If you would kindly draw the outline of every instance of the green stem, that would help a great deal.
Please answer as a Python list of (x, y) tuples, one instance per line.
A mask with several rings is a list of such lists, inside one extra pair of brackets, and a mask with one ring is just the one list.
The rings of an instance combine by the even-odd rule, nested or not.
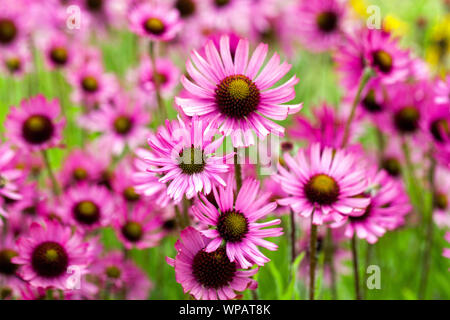
[(155, 86), (155, 92), (159, 111), (161, 119), (161, 124), (163, 124), (167, 118), (167, 111), (163, 100), (161, 95), (159, 78), (157, 70), (155, 54), (155, 43), (151, 40), (149, 47), (149, 53), (152, 66), (153, 74), (153, 79)]
[(428, 174), (428, 180), (431, 193), (431, 198), (432, 202), (427, 216), (426, 225), (426, 235), (425, 246), (423, 256), (423, 261), (421, 279), (419, 289), (419, 293), (418, 295), (419, 299), (424, 299), (426, 295), (428, 280), (429, 273), (431, 268), (431, 255), (433, 244), (433, 231), (434, 227), (433, 220), (433, 211), (434, 197), (435, 191), (434, 180), (436, 165), (436, 160), (430, 155), (430, 160), (431, 162)]
[(234, 161), (235, 175), (237, 191), (238, 194), (242, 186), (242, 173), (241, 166), (239, 162), (238, 155), (238, 149), (236, 148), (234, 148), (235, 155), (234, 156)]
[(362, 299), (360, 287), (359, 270), (358, 256), (357, 249), (357, 241), (356, 234), (355, 232), (351, 240), (352, 254), (353, 267), (354, 277), (355, 292), (356, 300), (360, 300)]
[(49, 159), (47, 150), (42, 150), (42, 154), (44, 161), (46, 167), (51, 181), (52, 183), (52, 187), (54, 195), (59, 195), (60, 193), (60, 187), (56, 179), (51, 166)]
[(295, 214), (293, 210), (291, 208), (290, 213), (291, 231), (290, 237), (291, 243), (291, 260), (292, 264), (295, 260), (296, 258), (296, 231)]
[(315, 299), (315, 275), (317, 259), (316, 255), (317, 237), (317, 225), (313, 225), (313, 219), (314, 211), (311, 215), (310, 224), (310, 259), (309, 274), (310, 278), (309, 287), (309, 297), (310, 301)]
[(374, 74), (373, 70), (370, 68), (366, 68), (364, 71), (360, 81), (358, 89), (354, 100), (352, 106), (351, 112), (349, 117), (348, 118), (344, 128), (344, 134), (342, 142), (342, 148), (343, 148), (347, 145), (350, 133), (350, 127), (355, 115), (356, 111), (356, 109), (360, 101), (361, 95), (362, 92), (366, 85), (369, 80)]
[(332, 230), (329, 228), (327, 228), (326, 240), (325, 245), (325, 251), (324, 266), (328, 266), (330, 268), (331, 278), (331, 296), (333, 300), (337, 299), (336, 273), (336, 272), (334, 264), (334, 254), (335, 250), (332, 235)]

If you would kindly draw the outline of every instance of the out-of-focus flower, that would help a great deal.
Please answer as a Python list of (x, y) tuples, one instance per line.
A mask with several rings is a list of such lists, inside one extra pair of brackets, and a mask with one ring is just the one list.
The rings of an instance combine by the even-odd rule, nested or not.
[(48, 148), (57, 146), (60, 142), (62, 138), (62, 131), (65, 124), (65, 119), (57, 120), (60, 114), (60, 106), (58, 100), (48, 101), (43, 95), (39, 95), (26, 100), (22, 100), (20, 107), (12, 107), (8, 116), (5, 122), (6, 134), (12, 143), (20, 147), (33, 151), (43, 150)]

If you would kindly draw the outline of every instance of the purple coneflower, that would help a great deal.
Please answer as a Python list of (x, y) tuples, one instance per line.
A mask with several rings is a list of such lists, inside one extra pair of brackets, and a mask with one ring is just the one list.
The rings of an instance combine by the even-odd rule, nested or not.
[(306, 217), (313, 215), (313, 224), (320, 225), (324, 222), (333, 221), (341, 221), (351, 216), (358, 216), (362, 214), (370, 202), (370, 198), (354, 197), (363, 193), (366, 187), (365, 172), (360, 164), (356, 155), (342, 150), (335, 150), (326, 147), (322, 151), (320, 144), (315, 143), (306, 151), (301, 148), (294, 159), (286, 152), (284, 158), (287, 168), (279, 165), (279, 173), (277, 177), (282, 187), (290, 196), (276, 201), (280, 204), (290, 206), (294, 212)]
[(255, 263), (262, 267), (266, 262), (271, 261), (257, 248), (260, 246), (272, 251), (276, 250), (278, 246), (264, 239), (267, 237), (276, 237), (283, 234), (282, 229), (278, 228), (263, 229), (263, 228), (280, 224), (280, 219), (275, 219), (264, 222), (257, 222), (274, 211), (277, 206), (275, 202), (268, 202), (271, 195), (270, 193), (260, 193), (259, 187), (260, 183), (253, 179), (249, 179), (245, 180), (239, 192), (235, 198), (232, 187), (232, 174), (227, 183), (227, 187), (219, 187), (217, 192), (214, 188), (214, 204), (209, 201), (203, 194), (199, 194), (200, 200), (196, 202), (192, 209), (193, 214), (198, 218), (201, 224), (215, 228), (201, 231), (203, 235), (213, 240), (205, 247), (205, 252), (209, 253), (218, 250), (224, 242), (226, 253), (231, 262), (237, 261), (244, 268), (249, 268)]
[(218, 50), (212, 41), (208, 41), (204, 49), (206, 57), (202, 57), (195, 49), (187, 63), (187, 70), (193, 82), (183, 76), (181, 81), (186, 90), (193, 96), (189, 98), (176, 97), (176, 102), (188, 116), (197, 115), (208, 121), (217, 121), (220, 132), (227, 136), (231, 136), (234, 147), (245, 147), (254, 144), (253, 130), (261, 139), (271, 133), (282, 136), (285, 128), (267, 119), (283, 120), (290, 114), (298, 112), (303, 104), (284, 105), (295, 97), (294, 85), (299, 81), (295, 75), (278, 87), (272, 88), (292, 67), (284, 61), (281, 65), (279, 55), (275, 53), (268, 63), (263, 67), (269, 46), (262, 43), (257, 47), (249, 61), (249, 42), (245, 40), (239, 40), (234, 59), (231, 55), (229, 37), (224, 35), (220, 40), (220, 49)]
[(247, 270), (240, 270), (239, 261), (231, 262), (227, 256), (225, 248), (221, 247), (214, 251), (210, 252), (206, 252), (205, 248), (210, 244), (210, 239), (206, 238), (198, 231), (191, 227), (188, 227), (181, 232), (180, 239), (176, 242), (175, 246), (177, 253), (174, 259), (167, 257), (166, 260), (175, 270), (176, 281), (181, 284), (185, 293), (190, 293), (196, 300), (214, 300), (218, 299), (223, 300), (233, 299), (237, 296), (236, 292), (242, 292), (248, 288), (252, 290), (256, 289), (257, 285), (256, 281), (250, 278), (258, 271), (258, 268)]

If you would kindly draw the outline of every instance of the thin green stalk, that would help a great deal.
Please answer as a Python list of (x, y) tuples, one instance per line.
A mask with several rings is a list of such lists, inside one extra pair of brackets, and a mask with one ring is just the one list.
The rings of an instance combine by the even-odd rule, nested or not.
[(310, 259), (309, 274), (310, 278), (309, 287), (309, 299), (314, 301), (315, 297), (315, 275), (317, 260), (316, 254), (317, 238), (317, 225), (313, 224), (313, 219), (314, 211), (311, 215), (310, 224)]
[(350, 127), (355, 115), (356, 111), (356, 109), (359, 103), (361, 98), (361, 94), (366, 85), (370, 79), (374, 74), (373, 70), (370, 68), (366, 68), (364, 71), (360, 81), (358, 89), (354, 100), (352, 106), (351, 112), (349, 117), (348, 118), (344, 128), (344, 133), (342, 143), (342, 148), (343, 148), (347, 145), (350, 133)]
[(153, 71), (153, 79), (155, 86), (155, 92), (159, 111), (161, 119), (161, 124), (163, 124), (167, 118), (167, 111), (163, 100), (161, 95), (159, 78), (156, 66), (155, 47), (155, 43), (151, 40), (149, 47), (149, 53)]
[(60, 194), (60, 187), (55, 176), (50, 163), (47, 150), (42, 150), (42, 154), (44, 161), (46, 167), (51, 181), (52, 183), (53, 194), (58, 195)]
[(295, 260), (296, 258), (296, 229), (295, 214), (293, 210), (291, 208), (290, 213), (291, 232), (290, 236), (291, 248), (291, 260), (292, 264)]
[(236, 148), (234, 148), (234, 153), (235, 151), (234, 158), (234, 162), (235, 176), (236, 182), (237, 192), (238, 194), (242, 186), (242, 173), (241, 166), (239, 162), (238, 155), (238, 149)]
[[(325, 242), (325, 250), (324, 255), (325, 253), (324, 262), (324, 267), (328, 266), (330, 270), (331, 278), (331, 296), (333, 300), (337, 300), (337, 293), (336, 276), (336, 272), (334, 264), (334, 254), (335, 250), (333, 240), (332, 234), (332, 230), (329, 228), (327, 228), (327, 232)], [(324, 272), (325, 274), (325, 270), (324, 268)]]
[(434, 181), (436, 165), (436, 161), (431, 155), (430, 157), (431, 162), (428, 174), (428, 180), (431, 193), (432, 204), (428, 213), (426, 221), (426, 234), (425, 245), (422, 262), (423, 262), (422, 269), (421, 278), (418, 295), (419, 299), (425, 299), (426, 295), (427, 288), (429, 275), (431, 267), (431, 255), (433, 244), (433, 231), (434, 227), (433, 218), (433, 208), (435, 189)]
[(355, 294), (356, 300), (362, 300), (360, 285), (359, 272), (358, 252), (357, 251), (357, 241), (356, 234), (355, 232), (351, 240), (352, 255), (353, 267), (354, 276)]

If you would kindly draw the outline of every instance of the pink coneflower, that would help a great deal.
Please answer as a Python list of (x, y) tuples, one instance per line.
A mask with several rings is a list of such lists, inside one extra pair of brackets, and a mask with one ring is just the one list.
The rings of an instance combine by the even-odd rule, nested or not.
[(450, 228), (450, 172), (444, 168), (438, 167), (435, 174), (435, 179), (436, 181), (434, 187), (435, 187), (433, 199), (433, 208), (434, 206), (433, 214), (433, 218), (435, 222), (439, 227), (446, 228)]
[(391, 37), (389, 33), (383, 30), (369, 29), (363, 29), (348, 37), (336, 51), (335, 58), (340, 72), (342, 76), (342, 83), (348, 89), (353, 90), (357, 87), (363, 75), (365, 67), (368, 66), (375, 70), (376, 74), (376, 78), (380, 78), (383, 84), (392, 84), (406, 79), (410, 73), (410, 61), (409, 52), (401, 49), (398, 46), (397, 40)]
[(92, 276), (98, 283), (104, 295), (99, 298), (104, 299), (109, 299), (113, 298), (118, 299), (133, 299), (138, 300), (147, 299), (152, 285), (147, 276), (134, 264), (132, 260), (126, 260), (121, 252), (117, 251), (110, 252), (104, 257), (95, 260), (89, 269)]
[(155, 173), (148, 170), (149, 166), (151, 166), (151, 160), (149, 161), (146, 159), (154, 159), (156, 155), (150, 151), (140, 148), (135, 151), (136, 157), (134, 164), (136, 168), (136, 172), (132, 175), (132, 179), (134, 183), (134, 191), (139, 194), (149, 197), (154, 200), (156, 204), (160, 207), (166, 207), (171, 201), (171, 200), (167, 193), (167, 185), (159, 181), (160, 177)]
[(52, 288), (64, 290), (68, 289), (69, 278), (75, 269), (82, 274), (90, 262), (91, 258), (87, 253), (88, 243), (83, 242), (81, 236), (77, 233), (73, 234), (70, 227), (63, 226), (54, 221), (46, 221), (41, 224), (34, 222), (29, 229), (29, 235), (18, 239), (17, 243), (19, 251), (19, 255), (12, 258), (12, 262), (20, 265), (19, 273), (24, 280), (37, 287)]
[(29, 18), (27, 9), (24, 1), (18, 1), (14, 3), (8, 2), (2, 2), (2, 9), (0, 13), (0, 47), (3, 49), (9, 47), (15, 46), (26, 38), (28, 34), (28, 27), (27, 19)]
[(448, 76), (445, 80), (441, 80), (437, 81), (437, 83), (434, 87), (435, 99), (435, 103), (439, 104), (443, 104), (448, 106), (450, 102), (450, 76)]
[[(450, 248), (444, 248), (443, 251), (443, 256), (450, 259)], [(445, 235), (445, 239), (450, 245), (450, 232), (447, 232)], [(449, 270), (450, 272), (450, 269)]]
[(224, 300), (237, 298), (236, 291), (241, 292), (248, 288), (252, 290), (257, 289), (257, 282), (251, 278), (258, 270), (258, 268), (247, 270), (239, 270), (240, 266), (238, 262), (231, 262), (227, 256), (225, 249), (223, 247), (211, 252), (206, 252), (206, 248), (211, 240), (205, 237), (198, 231), (191, 227), (188, 227), (181, 232), (180, 239), (176, 242), (175, 247), (177, 251), (177, 256), (173, 259), (166, 257), (167, 263), (175, 268), (175, 273), (176, 281), (181, 284), (185, 293), (190, 293), (196, 300), (211, 300), (219, 299)]
[(11, 233), (2, 234), (3, 239), (0, 243), (0, 299), (16, 299), (20, 297), (20, 292), (26, 283), (18, 277), (17, 272), (19, 266), (12, 262), (12, 258), (18, 256), (18, 249), (13, 237)]
[(73, 86), (74, 90), (71, 96), (72, 99), (75, 103), (84, 104), (89, 108), (91, 108), (102, 103), (106, 102), (117, 93), (118, 85), (117, 81), (114, 76), (115, 75), (105, 73), (102, 66), (96, 61), (83, 63), (80, 61), (77, 69), (68, 74), (68, 81)]
[(163, 222), (159, 217), (155, 217), (152, 213), (153, 208), (145, 203), (140, 202), (133, 206), (132, 209), (123, 201), (121, 204), (117, 205), (112, 223), (116, 231), (118, 237), (127, 249), (131, 249), (135, 247), (139, 249), (143, 249), (156, 246), (164, 234), (161, 229)]
[(142, 59), (138, 70), (136, 70), (137, 85), (140, 90), (146, 99), (155, 93), (155, 83), (158, 82), (162, 95), (170, 95), (173, 91), (179, 82), (180, 72), (170, 59), (163, 58), (159, 58), (155, 60), (156, 68), (156, 78), (154, 75), (152, 63), (149, 57), (146, 56)]
[(248, 40), (240, 40), (233, 60), (230, 51), (229, 37), (225, 36), (220, 39), (220, 50), (218, 51), (213, 42), (209, 40), (205, 47), (206, 58), (202, 57), (195, 49), (191, 55), (192, 62), (187, 61), (187, 70), (194, 83), (183, 76), (181, 80), (185, 89), (192, 94), (193, 98), (184, 98), (176, 97), (176, 102), (188, 116), (198, 115), (208, 121), (216, 121), (220, 127), (219, 131), (225, 135), (231, 136), (234, 147), (244, 147), (254, 144), (253, 129), (261, 139), (271, 133), (280, 136), (284, 134), (284, 128), (267, 119), (284, 120), (287, 116), (300, 110), (303, 104), (285, 105), (283, 103), (290, 101), (295, 97), (294, 86), (299, 80), (294, 76), (280, 86), (271, 89), (292, 67), (286, 62), (280, 64), (280, 57), (275, 53), (268, 63), (263, 67), (268, 48), (269, 47), (261, 42), (248, 62), (249, 44)]
[(231, 174), (226, 188), (220, 187), (218, 191), (214, 190), (214, 200), (218, 207), (213, 204), (202, 194), (199, 195), (201, 201), (197, 201), (192, 208), (192, 212), (201, 224), (215, 228), (202, 231), (202, 234), (213, 240), (205, 247), (205, 252), (210, 253), (218, 250), (222, 243), (225, 243), (226, 253), (231, 262), (237, 261), (244, 268), (248, 268), (255, 264), (262, 266), (270, 260), (257, 248), (260, 246), (272, 251), (276, 250), (278, 246), (264, 239), (267, 237), (276, 237), (282, 235), (283, 233), (281, 228), (262, 229), (263, 228), (280, 224), (280, 219), (276, 219), (260, 223), (258, 221), (274, 211), (277, 206), (275, 202), (268, 203), (271, 193), (261, 193), (259, 190), (260, 183), (253, 179), (246, 179), (235, 199), (232, 186)]
[(91, 230), (106, 225), (111, 221), (113, 210), (113, 202), (109, 193), (105, 187), (93, 185), (91, 186), (84, 184), (75, 186), (69, 189), (63, 196), (64, 213), (65, 215), (63, 218), (67, 221), (87, 230)]
[(140, 36), (148, 38), (151, 40), (160, 41), (169, 41), (173, 39), (181, 28), (181, 24), (178, 11), (162, 5), (155, 6), (148, 3), (142, 3), (133, 8), (129, 14), (130, 29)]
[(18, 200), (22, 198), (22, 197), (19, 191), (19, 187), (18, 182), (23, 179), (24, 174), (23, 171), (13, 166), (15, 156), (15, 152), (9, 144), (0, 144), (0, 227), (3, 223), (1, 216), (7, 217), (7, 213), (4, 209), (3, 203), (5, 197), (9, 199)]
[(4, 70), (6, 74), (7, 73), (14, 77), (21, 77), (25, 74), (31, 71), (33, 67), (32, 58), (30, 51), (25, 45), (20, 45), (12, 49), (12, 48), (5, 49), (0, 55), (1, 62), (0, 63), (0, 70)]
[(206, 29), (213, 30), (228, 31), (230, 30), (245, 34), (249, 32), (251, 26), (249, 16), (250, 18), (251, 12), (250, 1), (242, 0), (203, 0), (198, 2), (201, 7), (200, 14), (202, 23)]
[(44, 47), (44, 57), (47, 64), (50, 69), (66, 68), (70, 66), (73, 61), (73, 49), (70, 41), (67, 36), (61, 33), (52, 33), (46, 41)]
[[(397, 133), (401, 135), (411, 135), (419, 132), (421, 119), (425, 113), (425, 109), (429, 104), (427, 93), (430, 88), (428, 84), (424, 82), (411, 84), (409, 83), (399, 83), (394, 85), (390, 90), (391, 94), (389, 102), (388, 119), (377, 124), (380, 129), (389, 133)], [(385, 118), (381, 118), (381, 120), (385, 120)]]
[(319, 225), (330, 220), (341, 221), (351, 216), (361, 215), (370, 202), (369, 198), (354, 197), (364, 193), (366, 184), (364, 169), (358, 163), (358, 157), (354, 154), (341, 150), (334, 150), (330, 148), (324, 148), (321, 152), (321, 146), (315, 143), (306, 151), (300, 149), (295, 159), (285, 152), (284, 159), (288, 169), (279, 165), (279, 173), (277, 177), (284, 191), (292, 196), (277, 201), (280, 205), (289, 205), (293, 211), (305, 217), (310, 217), (313, 213), (313, 224)]
[(149, 115), (140, 103), (134, 103), (125, 97), (117, 98), (115, 106), (108, 103), (102, 104), (98, 110), (93, 111), (85, 117), (80, 118), (80, 125), (92, 131), (102, 132), (102, 136), (97, 141), (99, 149), (110, 151), (114, 155), (120, 155), (126, 147), (133, 149), (144, 142), (149, 133), (147, 126), (150, 119)]
[(449, 105), (443, 104), (438, 104), (428, 103), (426, 111), (422, 114), (420, 126), (422, 130), (426, 135), (429, 141), (435, 143), (437, 148), (444, 144), (450, 144), (450, 112)]
[(65, 119), (57, 120), (60, 114), (60, 106), (58, 100), (49, 101), (42, 95), (38, 95), (27, 100), (22, 100), (20, 107), (12, 107), (8, 116), (5, 122), (6, 134), (12, 143), (29, 150), (34, 151), (38, 151), (57, 146), (60, 142), (62, 138), (62, 131), (65, 124)]
[(75, 184), (91, 182), (98, 181), (101, 175), (102, 165), (99, 161), (91, 152), (78, 149), (73, 149), (63, 162), (63, 166), (59, 175), (61, 183), (64, 188), (71, 186)]
[(203, 191), (205, 194), (209, 194), (213, 186), (218, 185), (225, 186), (225, 181), (221, 178), (221, 174), (229, 171), (228, 162), (233, 157), (233, 153), (222, 156), (215, 155), (215, 153), (224, 140), (223, 136), (213, 141), (216, 130), (205, 122), (194, 117), (190, 123), (186, 123), (180, 119), (173, 121), (166, 121), (166, 126), (161, 126), (156, 134), (151, 135), (148, 141), (150, 147), (154, 153), (154, 157), (145, 159), (150, 166), (146, 169), (150, 171), (161, 175), (160, 182), (165, 183), (170, 183), (167, 189), (167, 193), (174, 201), (178, 202), (185, 196), (189, 199), (193, 197), (199, 192)]
[[(318, 142), (324, 147), (338, 148), (342, 145), (342, 141), (344, 136), (344, 126), (346, 118), (341, 115), (336, 109), (324, 103), (320, 108), (313, 108), (312, 111), (314, 115), (315, 121), (313, 122), (303, 116), (295, 116), (295, 123), (292, 127), (288, 129), (288, 133), (291, 138), (305, 140), (311, 143)], [(350, 127), (351, 133), (355, 132), (357, 122), (355, 120)]]
[(343, 35), (343, 26), (346, 10), (345, 4), (339, 0), (302, 0), (297, 11), (296, 18), (302, 22), (297, 25), (299, 40), (305, 47), (310, 48), (315, 51), (322, 51), (332, 49), (341, 42)]
[(404, 216), (410, 212), (412, 208), (409, 202), (409, 199), (400, 182), (390, 177), (384, 170), (378, 171), (376, 167), (372, 167), (367, 170), (368, 183), (364, 196), (370, 198), (370, 203), (366, 208), (362, 215), (349, 217), (347, 225), (342, 221), (330, 225), (335, 228), (345, 225), (345, 237), (352, 238), (355, 232), (358, 238), (364, 239), (371, 244), (375, 243), (388, 230), (393, 230), (404, 224)]
[(131, 204), (135, 203), (142, 199), (141, 195), (136, 192), (135, 186), (135, 182), (133, 178), (133, 175), (135, 171), (129, 158), (127, 158), (119, 164), (116, 168), (114, 172), (114, 177), (112, 180), (112, 187), (115, 193), (125, 201)]

